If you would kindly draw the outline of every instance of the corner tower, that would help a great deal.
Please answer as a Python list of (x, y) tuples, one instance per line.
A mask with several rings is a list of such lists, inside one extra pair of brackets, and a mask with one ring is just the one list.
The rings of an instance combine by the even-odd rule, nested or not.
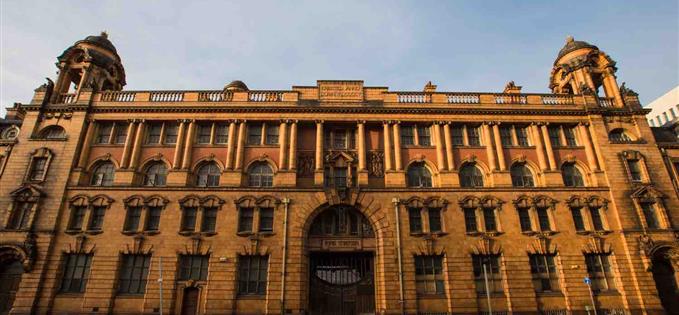
[(109, 39), (106, 32), (102, 32), (99, 36), (89, 36), (82, 40), (78, 41), (68, 48), (59, 56), (56, 64), (59, 69), (59, 75), (54, 87), (54, 92), (51, 101), (58, 102), (57, 97), (69, 93), (73, 93), (77, 94), (83, 89), (91, 89), (95, 91), (120, 91), (126, 83), (125, 78), (125, 74), (123, 65), (115, 47)]
[(549, 87), (553, 93), (578, 94), (598, 94), (601, 87), (606, 97), (614, 99), (615, 107), (623, 107), (624, 103), (617, 83), (615, 74), (617, 70), (615, 61), (608, 55), (602, 51), (596, 46), (584, 41), (576, 41), (573, 37), (568, 36), (565, 44), (559, 52), (550, 75), (550, 82)]

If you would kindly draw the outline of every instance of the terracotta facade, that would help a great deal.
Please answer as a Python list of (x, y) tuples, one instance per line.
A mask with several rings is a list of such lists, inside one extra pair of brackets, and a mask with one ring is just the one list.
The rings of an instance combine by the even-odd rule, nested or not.
[[(33, 100), (8, 110), (20, 128), (16, 138), (2, 140), (0, 168), (0, 263), (7, 278), (11, 265), (20, 263), (23, 271), (15, 289), (4, 292), (9, 314), (154, 314), (228, 314), (317, 313), (332, 302), (334, 293), (309, 284), (319, 280), (332, 291), (344, 284), (329, 280), (328, 275), (347, 275), (359, 291), (344, 291), (339, 299), (344, 314), (358, 310), (381, 314), (467, 314), (485, 312), (525, 314), (585, 314), (593, 299), (600, 314), (662, 314), (675, 311), (677, 292), (658, 292), (658, 288), (677, 288), (679, 261), (677, 178), (672, 179), (635, 92), (617, 87), (615, 61), (591, 44), (569, 39), (553, 65), (549, 94), (525, 94), (511, 81), (501, 93), (440, 92), (431, 82), (420, 92), (391, 91), (386, 87), (364, 86), (362, 81), (318, 81), (316, 86), (296, 86), (284, 91), (250, 90), (238, 80), (217, 91), (124, 91), (125, 72), (115, 48), (104, 34), (79, 41), (58, 57), (59, 78), (36, 89)], [(368, 269), (329, 269), (320, 260), (335, 257), (367, 257)], [(180, 256), (206, 256), (207, 264), (195, 275), (183, 266)], [(151, 257), (140, 270), (143, 276), (126, 275), (126, 258)], [(496, 292), (487, 295), (477, 260), (481, 262)], [(128, 277), (137, 277), (145, 288), (129, 289)], [(597, 283), (592, 298), (584, 277)], [(324, 302), (314, 301), (315, 295), (330, 297)], [(546, 259), (545, 270), (539, 270), (539, 259)], [(159, 278), (162, 265), (162, 306)], [(258, 271), (251, 282), (242, 279)]]

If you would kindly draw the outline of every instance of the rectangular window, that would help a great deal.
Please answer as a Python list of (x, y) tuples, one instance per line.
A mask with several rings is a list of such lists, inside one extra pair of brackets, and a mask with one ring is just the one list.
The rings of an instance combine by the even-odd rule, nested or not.
[(136, 207), (128, 207), (127, 212), (124, 224), (123, 230), (126, 231), (137, 231), (141, 217), (142, 208), (138, 206), (134, 206)]
[(591, 283), (592, 290), (596, 292), (611, 290), (615, 288), (613, 277), (609, 260), (609, 254), (585, 254), (585, 258), (587, 267), (587, 270)]
[(37, 158), (33, 158), (30, 172), (29, 176), (30, 180), (41, 180), (44, 178), (46, 169), (47, 162), (47, 158), (45, 157), (35, 157)]
[(263, 125), (259, 124), (248, 125), (248, 134), (247, 143), (250, 145), (260, 145), (262, 140), (262, 126)]
[(538, 217), (539, 226), (541, 231), (551, 231), (551, 226), (549, 217), (548, 210), (547, 208), (542, 208), (538, 207), (536, 209)]
[(550, 139), (550, 143), (551, 143), (553, 147), (558, 147), (562, 146), (560, 135), (560, 128), (557, 126), (552, 126), (548, 127), (548, 134)]
[(268, 256), (248, 255), (249, 256), (240, 255), (238, 262), (238, 295), (262, 295), (266, 294), (268, 267)]
[(267, 124), (266, 127), (266, 144), (271, 145), (275, 145), (279, 143), (279, 126), (271, 124)]
[(103, 223), (105, 212), (107, 207), (105, 206), (94, 206), (92, 209), (91, 216), (89, 221), (88, 230), (101, 230)]
[(415, 256), (416, 289), (418, 294), (444, 294), (443, 260), (443, 256), (437, 255), (428, 255), (426, 256)]
[(429, 231), (433, 233), (442, 231), (441, 214), (441, 209), (437, 208), (430, 208), (429, 210), (428, 208), (429, 224)]
[(627, 160), (627, 162), (630, 174), (631, 180), (635, 182), (639, 182), (642, 181), (642, 174), (639, 160)]
[(209, 255), (180, 255), (180, 270), (178, 279), (181, 280), (197, 280), (195, 281), (207, 280), (208, 267), (209, 259)]
[(169, 123), (165, 123), (165, 130), (164, 143), (167, 144), (176, 144), (178, 135), (178, 127), (176, 123), (175, 123), (167, 122)]
[(528, 231), (532, 231), (532, 226), (529, 212), (529, 208), (519, 208), (518, 211), (520, 222), (521, 231), (524, 232)]
[[(484, 294), (487, 292), (502, 292), (502, 278), (500, 272), (499, 261), (500, 255), (472, 255), (473, 265), (473, 270), (476, 286), (476, 292), (479, 294)], [(485, 279), (488, 278), (488, 290), (486, 291)]]
[(515, 130), (516, 130), (517, 142), (518, 146), (526, 147), (531, 145), (528, 137), (527, 127), (516, 127)]
[(646, 221), (647, 227), (650, 229), (658, 229), (659, 227), (655, 209), (655, 205), (652, 203), (641, 203), (640, 205)]
[(343, 188), (347, 187), (347, 168), (343, 167), (335, 167), (337, 168), (333, 168), (334, 181), (335, 187), (339, 188)]
[(476, 219), (475, 209), (469, 208), (465, 208), (464, 210), (464, 214), (466, 231), (469, 232), (477, 232), (478, 230)]
[(273, 229), (274, 213), (273, 208), (260, 208), (259, 211), (259, 231), (262, 232), (269, 232), (273, 231)]
[(127, 136), (128, 123), (116, 123), (115, 130), (114, 144), (124, 144), (126, 140)]
[(578, 145), (575, 134), (575, 130), (574, 127), (563, 127), (563, 131), (565, 136), (567, 146), (573, 147)]
[(512, 146), (513, 144), (512, 130), (511, 126), (500, 126), (500, 130), (501, 144), (504, 146)]
[(203, 215), (201, 225), (201, 232), (208, 232), (210, 233), (215, 232), (216, 227), (217, 215), (217, 208), (213, 207), (203, 208)]
[(417, 127), (418, 139), (418, 145), (421, 146), (431, 146), (431, 137), (430, 128), (429, 126), (423, 127), (419, 126)]
[(600, 208), (589, 208), (593, 226), (595, 231), (600, 231), (604, 230), (603, 222), (601, 217)]
[(33, 207), (33, 203), (25, 202), (16, 202), (14, 206), (10, 221), (7, 227), (9, 229), (24, 229), (28, 228), (28, 225), (31, 212), (31, 208)]
[(227, 144), (228, 142), (229, 125), (226, 123), (217, 123), (215, 127), (215, 144)]
[(460, 146), (464, 145), (464, 141), (463, 126), (452, 126), (451, 131), (451, 139), (452, 145), (455, 145)]
[(96, 143), (99, 144), (108, 144), (110, 139), (113, 128), (113, 123), (101, 123), (99, 126), (97, 135), (96, 139)]
[(159, 228), (161, 213), (162, 208), (158, 206), (154, 206), (152, 207), (148, 207), (147, 220), (146, 218), (145, 230), (148, 231), (157, 231)]
[(484, 207), (483, 212), (485, 227), (485, 231), (497, 231), (496, 219), (495, 214), (495, 210), (491, 208), (485, 208)]
[(336, 149), (345, 149), (347, 148), (347, 144), (346, 131), (344, 130), (334, 130), (332, 134), (333, 140), (332, 147)]
[(422, 224), (421, 209), (416, 207), (409, 207), (408, 209), (410, 233), (422, 233)]
[(60, 292), (69, 293), (84, 293), (89, 275), (89, 272), (92, 258), (92, 254), (66, 254), (64, 257), (64, 268), (60, 288)]
[(196, 207), (184, 207), (183, 210), (182, 215), (183, 215), (181, 223), (181, 230), (184, 231), (194, 231), (195, 229), (196, 222), (197, 218), (197, 211), (198, 211)]
[(529, 255), (533, 284), (536, 292), (554, 292), (559, 291), (559, 285), (558, 276), (554, 260), (555, 260), (555, 255)]
[(481, 144), (479, 133), (479, 127), (477, 126), (467, 126), (467, 131), (468, 145), (471, 146), (480, 146)]
[(146, 144), (159, 144), (161, 139), (162, 124), (160, 123), (154, 123), (148, 125), (148, 129), (147, 133)]
[(406, 146), (414, 145), (415, 144), (414, 139), (414, 131), (412, 126), (402, 126), (400, 130), (401, 136), (400, 134), (401, 140), (401, 145)]
[(87, 208), (86, 206), (76, 206), (72, 208), (72, 213), (69, 225), (69, 230), (81, 230), (83, 226), (83, 222), (86, 214)]
[(144, 294), (148, 276), (151, 258), (151, 255), (131, 254), (124, 254), (122, 257), (122, 265), (120, 271), (119, 277), (118, 294)]
[(238, 232), (252, 232), (253, 219), (254, 213), (254, 209), (250, 207), (239, 208), (239, 211)]
[(571, 208), (572, 215), (576, 231), (584, 231), (585, 229), (584, 221), (582, 215), (582, 208)]
[(197, 126), (197, 130), (198, 129), (196, 142), (200, 144), (210, 144), (211, 138), (212, 128), (212, 124), (201, 124)]

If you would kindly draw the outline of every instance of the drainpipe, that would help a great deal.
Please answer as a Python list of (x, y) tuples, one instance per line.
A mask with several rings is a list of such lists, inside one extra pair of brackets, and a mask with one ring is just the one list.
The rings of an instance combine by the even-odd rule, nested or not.
[(397, 255), (398, 265), (399, 287), (400, 290), (399, 295), (400, 297), (399, 301), (401, 312), (401, 314), (405, 314), (404, 288), (403, 279), (402, 261), (401, 240), (400, 218), (399, 213), (399, 205), (400, 199), (395, 197), (392, 200), (394, 207), (396, 226), (396, 234)]
[(285, 298), (286, 270), (287, 262), (286, 264), (287, 256), (287, 236), (288, 214), (288, 206), (291, 200), (287, 198), (283, 198), (282, 202), (284, 206), (284, 210), (283, 243), (282, 263), (281, 280), (281, 292), (280, 301), (281, 315), (285, 314)]

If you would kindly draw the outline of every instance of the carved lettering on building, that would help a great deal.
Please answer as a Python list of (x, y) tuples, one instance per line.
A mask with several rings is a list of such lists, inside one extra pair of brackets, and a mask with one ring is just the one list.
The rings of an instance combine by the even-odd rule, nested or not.
[(319, 97), (322, 100), (330, 100), (353, 101), (363, 101), (363, 81), (318, 81)]
[(362, 245), (361, 240), (322, 240), (321, 247), (326, 250), (332, 249), (337, 250), (345, 249), (346, 250), (358, 250), (362, 249)]

